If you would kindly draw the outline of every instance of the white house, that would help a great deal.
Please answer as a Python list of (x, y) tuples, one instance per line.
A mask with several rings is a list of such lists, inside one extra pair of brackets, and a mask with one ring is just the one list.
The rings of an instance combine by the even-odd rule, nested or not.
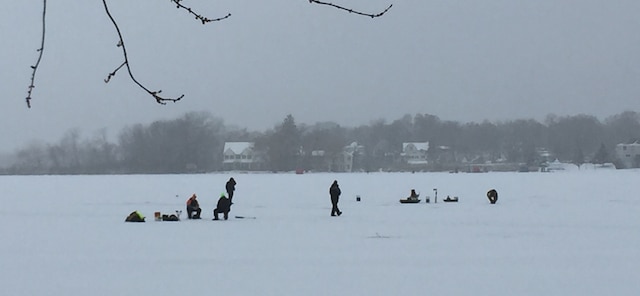
[(258, 170), (262, 168), (263, 161), (259, 155), (254, 149), (254, 142), (226, 142), (223, 151), (223, 168), (226, 170)]
[(364, 153), (364, 146), (360, 145), (356, 142), (352, 142), (352, 143), (344, 147), (342, 151), (330, 156), (323, 150), (315, 150), (311, 152), (314, 167), (322, 171), (326, 170), (333, 172), (352, 172), (353, 170), (354, 158)]
[(423, 166), (428, 164), (427, 157), (427, 153), (429, 149), (429, 142), (408, 142), (403, 144), (403, 148), (401, 154), (402, 159), (407, 162), (408, 165), (415, 166)]
[(616, 145), (616, 155), (620, 160), (624, 168), (635, 168), (640, 167), (640, 144), (637, 139), (635, 142), (628, 144), (621, 143)]
[(344, 147), (343, 151), (338, 155), (334, 161), (334, 166), (332, 171), (345, 172), (353, 172), (354, 157), (357, 157), (358, 154), (364, 154), (364, 146), (360, 145), (356, 142), (352, 142), (352, 143)]

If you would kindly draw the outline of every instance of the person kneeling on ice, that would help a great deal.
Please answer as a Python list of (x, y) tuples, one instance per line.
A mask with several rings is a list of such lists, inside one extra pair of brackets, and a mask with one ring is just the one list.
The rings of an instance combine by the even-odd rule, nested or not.
[[(201, 209), (198, 202), (196, 198), (197, 198), (196, 194), (195, 193), (187, 200), (186, 205), (188, 219), (200, 219)], [(192, 214), (195, 212), (195, 215)]]
[(218, 214), (223, 212), (224, 216), (224, 220), (228, 220), (228, 214), (230, 211), (231, 202), (230, 201), (225, 195), (226, 194), (222, 193), (218, 201), (216, 209), (215, 208), (213, 212), (214, 216), (214, 220), (219, 220)]
[(487, 192), (487, 196), (491, 204), (495, 204), (497, 202), (498, 198), (498, 194), (496, 190), (494, 189), (492, 189)]

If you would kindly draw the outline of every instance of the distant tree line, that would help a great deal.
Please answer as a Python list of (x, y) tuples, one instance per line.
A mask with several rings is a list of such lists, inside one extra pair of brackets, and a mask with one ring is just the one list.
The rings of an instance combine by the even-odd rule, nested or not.
[(266, 169), (270, 171), (285, 171), (314, 168), (313, 151), (321, 151), (328, 156), (340, 154), (346, 146), (355, 142), (363, 148), (354, 154), (353, 170), (370, 171), (402, 168), (399, 157), (404, 142), (430, 142), (429, 161), (431, 170), (444, 170), (458, 165), (461, 160), (483, 162), (497, 161), (535, 165), (547, 160), (557, 159), (574, 164), (616, 162), (614, 150), (616, 144), (640, 139), (640, 118), (637, 112), (627, 111), (607, 118), (603, 122), (590, 115), (561, 116), (548, 115), (543, 123), (530, 119), (495, 122), (488, 121), (463, 123), (445, 120), (429, 114), (406, 115), (389, 123), (381, 119), (359, 127), (344, 127), (332, 122), (324, 122), (311, 125), (297, 124), (293, 116), (289, 115), (279, 124), (263, 132), (255, 132), (242, 128), (226, 126), (222, 120), (206, 112), (192, 112), (175, 119), (156, 121), (148, 125), (138, 124), (126, 127), (119, 132), (116, 143), (109, 142), (104, 128), (88, 138), (82, 138), (78, 130), (70, 130), (56, 144), (33, 143), (15, 152), (15, 160), (12, 165), (2, 168), (3, 174), (104, 174), (212, 172), (222, 170), (224, 142), (255, 141), (256, 149), (264, 152)]

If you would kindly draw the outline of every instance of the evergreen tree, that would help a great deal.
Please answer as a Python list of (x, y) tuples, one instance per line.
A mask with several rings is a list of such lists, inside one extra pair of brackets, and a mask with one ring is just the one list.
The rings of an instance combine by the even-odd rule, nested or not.
[(611, 162), (609, 155), (609, 154), (604, 143), (602, 143), (600, 147), (594, 156), (592, 162), (596, 164), (603, 164), (609, 162)]
[(301, 155), (300, 138), (300, 132), (295, 123), (294, 117), (290, 114), (284, 119), (283, 123), (275, 128), (275, 132), (267, 139), (267, 153), (272, 170), (277, 171), (289, 171), (297, 168), (299, 158)]
[(572, 163), (578, 166), (579, 168), (584, 162), (584, 154), (581, 148), (579, 147), (577, 147), (573, 158)]

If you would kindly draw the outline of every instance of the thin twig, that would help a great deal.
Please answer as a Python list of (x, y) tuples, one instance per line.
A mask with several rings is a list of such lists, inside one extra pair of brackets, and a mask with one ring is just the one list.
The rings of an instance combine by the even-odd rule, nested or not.
[(115, 76), (116, 72), (119, 70), (124, 66), (125, 66), (126, 62), (124, 62), (119, 66), (116, 69), (110, 73), (109, 74), (107, 78), (105, 79), (104, 80), (105, 83), (108, 83), (113, 76)]
[(392, 4), (390, 5), (385, 9), (381, 12), (376, 14), (365, 13), (348, 8), (344, 7), (331, 3), (314, 0), (309, 0), (310, 3), (314, 3), (317, 4), (330, 6), (338, 9), (347, 11), (347, 12), (365, 16), (368, 16), (372, 18), (379, 17), (385, 14), (392, 6)]
[(391, 238), (390, 236), (380, 235), (377, 231), (376, 234), (373, 236), (368, 236), (368, 238)]
[(182, 0), (171, 0), (172, 2), (176, 4), (178, 9), (183, 9), (196, 17), (194, 18), (201, 21), (203, 25), (209, 22), (220, 21), (230, 17), (231, 15), (229, 12), (226, 16), (214, 19), (210, 19), (199, 14), (195, 12), (190, 8), (183, 5), (180, 2), (184, 1)]
[(148, 93), (155, 98), (156, 102), (164, 105), (168, 101), (176, 102), (183, 98), (185, 94), (183, 94), (177, 98), (164, 98), (158, 95), (162, 92), (161, 90), (155, 91), (151, 91), (136, 80), (131, 70), (125, 45), (121, 32), (115, 20), (110, 13), (107, 5), (106, 0), (103, 0), (105, 11), (108, 16), (112, 22), (117, 32), (119, 39), (118, 46), (122, 48), (124, 59), (124, 63), (110, 73), (105, 82), (109, 81), (123, 65), (126, 66), (129, 75), (133, 82)]
[(32, 69), (31, 82), (28, 88), (28, 94), (26, 98), (26, 102), (29, 109), (31, 106), (32, 92), (35, 87), (35, 78), (37, 70), (43, 55), (45, 41), (46, 17), (46, 0), (43, 0), (42, 26), (42, 30), (41, 45), (37, 51), (39, 52), (38, 58), (35, 64), (31, 66)]

